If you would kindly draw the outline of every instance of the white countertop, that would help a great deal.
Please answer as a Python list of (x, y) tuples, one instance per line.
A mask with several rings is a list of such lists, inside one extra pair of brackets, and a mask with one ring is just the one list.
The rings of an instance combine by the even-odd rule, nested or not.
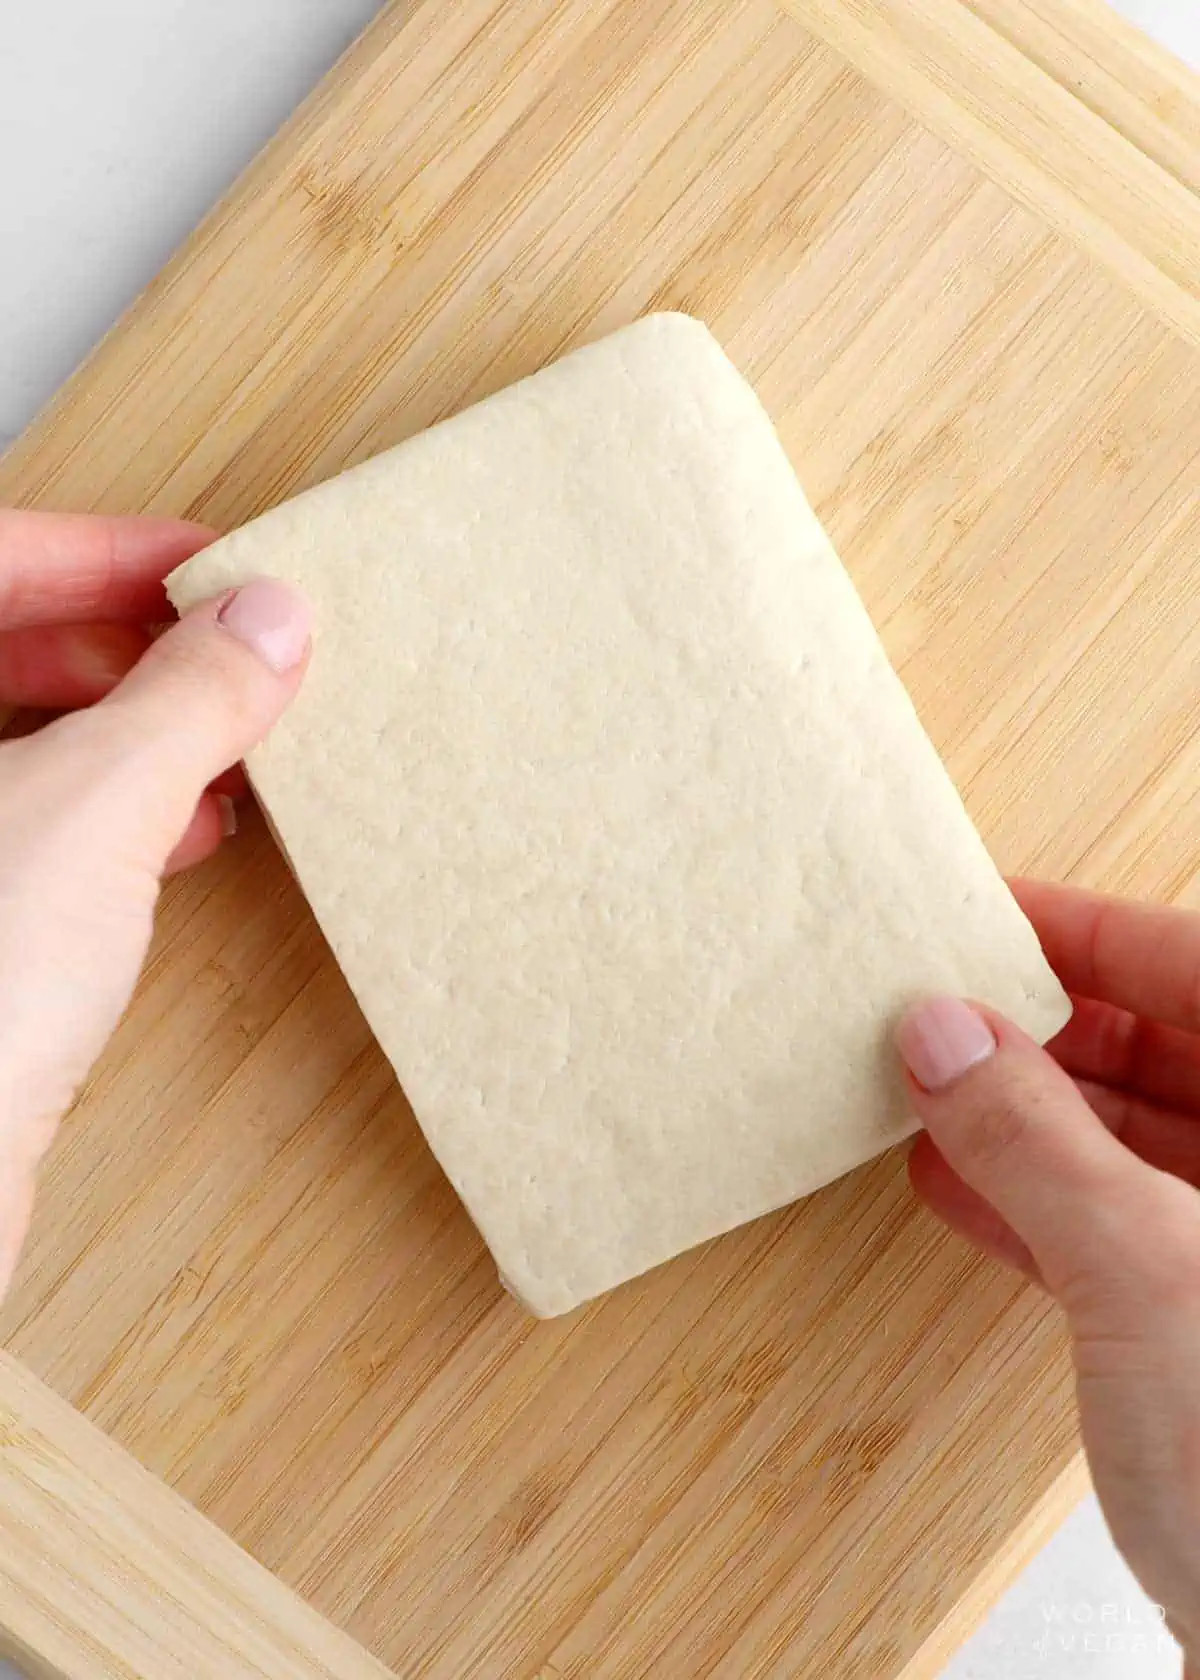
[[(7, 0), (0, 53), (0, 412), (0, 447), (24, 427), (378, 8), (379, 0), (47, 0), (33, 6)], [(1074, 1517), (947, 1671), (946, 1680), (1161, 1680), (1178, 1675), (1178, 1659), (1158, 1629), (1150, 1607), (1112, 1549), (1093, 1501)], [(1200, 67), (1200, 0), (1116, 0), (1122, 11)]]
[(0, 445), (21, 430), (96, 343), (380, 7), (380, 0), (38, 0), (4, 0), (0, 42), (0, 204)]

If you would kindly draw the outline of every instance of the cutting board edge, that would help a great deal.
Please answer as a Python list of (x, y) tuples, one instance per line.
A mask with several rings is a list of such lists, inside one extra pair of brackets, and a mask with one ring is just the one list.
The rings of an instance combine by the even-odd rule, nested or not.
[[(44, 1680), (108, 1680), (116, 1672), (136, 1680), (160, 1680), (186, 1660), (194, 1676), (219, 1674), (228, 1680), (397, 1680), (393, 1672), (331, 1622), (10, 1355), (0, 1352), (0, 1536), (16, 1530), (22, 1543), (0, 1547), (0, 1648)], [(70, 1532), (69, 1569), (46, 1568), (44, 1560), (62, 1556), (61, 1539)]]
[[(1111, 112), (1095, 108), (1025, 53), (1017, 23), (1034, 11), (1053, 14), (1055, 26), (1070, 49), (1093, 60), (1097, 33), (1109, 44), (1102, 70), (1119, 81), (1122, 63), (1139, 69), (1138, 84), (1153, 89), (1155, 103), (1175, 112), (1182, 101), (1200, 125), (1200, 78), (1114, 13), (1111, 30), (1097, 26), (1106, 0), (1014, 0), (1015, 20), (1006, 37), (981, 20), (963, 0), (920, 0), (910, 10), (922, 27), (921, 44), (936, 49), (923, 70), (911, 41), (890, 31), (884, 52), (871, 50), (871, 17), (886, 19), (898, 0), (862, 0), (852, 9), (835, 0), (777, 0), (780, 9), (832, 48), (930, 130), (961, 150), (989, 177), (1122, 281), (1142, 302), (1193, 346), (1200, 346), (1200, 291), (1189, 295), (1136, 252), (1095, 212), (1080, 226), (1064, 205), (1064, 194), (1032, 145), (1021, 155), (984, 137), (965, 138), (938, 92), (947, 79), (964, 76), (968, 95), (979, 88), (979, 68), (963, 45), (993, 48), (1005, 70), (994, 97), (1069, 113), (1068, 146), (1100, 181), (1111, 179), (1098, 167), (1092, 147), (1099, 136), (1106, 160), (1130, 188), (1156, 181), (1185, 215), (1189, 228), (1188, 249), (1179, 254), (1200, 274), (1200, 200), (1136, 144)], [(34, 471), (33, 488), (20, 497), (22, 505), (37, 505), (54, 470), (52, 443), (59, 418), (70, 413), (97, 366), (187, 270), (197, 252), (254, 198), (259, 177), (271, 176), (276, 157), (299, 146), (348, 79), (363, 75), (382, 45), (430, 0), (392, 0), (347, 50), (44, 407), (0, 456), (0, 483), (27, 476), (39, 452), (50, 451), (50, 474)]]
[(1006, 1591), (1024, 1571), (1091, 1490), (1091, 1479), (1082, 1449), (1073, 1455), (1040, 1499), (973, 1580), (951, 1612), (935, 1628), (897, 1676), (895, 1680), (940, 1680), (951, 1659), (978, 1629)]
[[(247, 169), (216, 208), (163, 272), (112, 331), (106, 343), (119, 339), (132, 317), (152, 313), (155, 298), (161, 294), (158, 289), (170, 287), (176, 274), (185, 268), (193, 252), (215, 228), (239, 209), (253, 193), (255, 185), (263, 173), (270, 174), (277, 149), (290, 147), (304, 132), (307, 126), (316, 122), (326, 103), (337, 95), (335, 85), (339, 72), (335, 71), (333, 77), (316, 91), (269, 146)], [(1014, 1561), (1019, 1538), (1028, 1533), (1028, 1525), (1032, 1523), (1059, 1491), (1067, 1473), (1064, 1472), (1023, 1524), (1011, 1542), (1005, 1546), (997, 1561), (980, 1576), (980, 1616), (1022, 1565)], [(61, 406), (67, 406), (72, 399), (71, 394), (85, 377), (84, 369), (90, 367), (93, 360), (105, 353), (103, 343), (53, 404), (34, 423), (13, 448), (21, 451), (25, 445), (32, 451), (45, 447), (53, 431), (55, 416)], [(951, 1625), (958, 1630), (957, 1638), (963, 1637), (972, 1624), (965, 1613), (960, 1617), (957, 1608), (955, 1614), (944, 1622), (912, 1661), (902, 1680), (923, 1680), (934, 1671), (927, 1665), (933, 1661), (933, 1640), (942, 1635), (942, 1631)], [(0, 1416), (8, 1417), (13, 1412), (13, 1399), (27, 1381), (35, 1381), (24, 1367), (20, 1367), (16, 1361), (0, 1361)], [(392, 8), (381, 16), (356, 46), (351, 48), (341, 62), (341, 74), (345, 73), (348, 63), (357, 61), (360, 53), (365, 61), (373, 50), (373, 42), (383, 37), (378, 33), (386, 22), (390, 30), (398, 25), (400, 8)], [(82, 1426), (97, 1435), (142, 1475), (146, 1474), (136, 1462), (78, 1414)], [(69, 1670), (46, 1670), (47, 1673), (61, 1673), (69, 1675), (69, 1680), (91, 1680), (97, 1670), (77, 1667)], [(190, 1526), (193, 1520), (207, 1528), (212, 1527), (195, 1509), (185, 1504), (184, 1518)], [(233, 1541), (221, 1536), (240, 1559), (248, 1557)], [(0, 1492), (0, 1522), (8, 1506), (6, 1500)], [(1144, 298), (1157, 315), (1166, 319), (1152, 299)], [(1002, 179), (996, 168), (981, 164), (994, 178)], [(1061, 1504), (1056, 1507), (1058, 1520), (1067, 1513)], [(799, 0), (784, 0), (794, 12)], [(0, 1624), (4, 1621), (4, 1603), (0, 1597)], [(389, 1671), (373, 1668), (370, 1673), (385, 1676)], [(325, 1669), (313, 1671), (327, 1676), (338, 1671)], [(81, 1471), (81, 1466), (71, 1460), (72, 1471)], [(912, 100), (902, 99), (907, 108), (913, 109)], [(55, 1398), (58, 1406), (66, 1406), (66, 1402)], [(1080, 245), (1081, 241), (1072, 235), (1074, 244)], [(914, 1667), (921, 1662), (927, 1663), (925, 1668)], [(981, 1596), (985, 1591), (988, 1595), (986, 1603)], [(296, 1670), (297, 1678), (303, 1674), (304, 1670)], [(244, 1671), (248, 1674), (259, 1672), (253, 1669)], [(78, 1439), (71, 1430), (70, 1440)], [(934, 122), (927, 122), (927, 126), (935, 128)], [(1031, 1542), (1029, 1556), (1035, 1548)], [(305, 1606), (312, 1615), (318, 1614)], [(879, 77), (871, 77), (878, 83)], [(0, 1587), (4, 1579), (0, 1575)], [(89, 1639), (89, 1647), (95, 1642)], [(920, 117), (921, 111), (914, 111)], [(280, 1586), (280, 1591), (288, 1591)]]
[[(325, 109), (344, 98), (346, 80), (358, 81), (384, 46), (429, 0), (386, 0), (382, 10), (345, 50), (281, 126), (245, 166), (158, 271), (148, 281), (21, 432), (0, 451), (0, 506), (6, 502), (5, 485), (27, 474), (27, 463), (43, 449), (53, 450), (54, 433), (61, 417), (70, 413), (93, 380), (96, 371), (131, 331), (153, 326), (150, 318), (160, 302), (186, 273), (201, 250), (256, 199), (260, 181), (275, 179), (277, 158), (298, 151), (318, 127)], [(40, 506), (45, 480), (15, 498), (16, 506)], [(53, 502), (54, 511), (89, 511), (64, 508)], [(0, 708), (0, 729), (8, 720)], [(52, 471), (63, 463), (54, 460)]]
[[(1016, 24), (1006, 33), (988, 23), (964, 0), (779, 0), (782, 10), (852, 64), (863, 76), (1089, 258), (1106, 268), (1147, 308), (1192, 347), (1200, 347), (1200, 196), (1139, 145), (1128, 131), (1082, 97), (1083, 75), (1072, 87), (1026, 53)], [(1144, 83), (1158, 88), (1165, 110), (1187, 105), (1200, 132), (1200, 79), (1181, 65), (1179, 75), (1169, 79), (1152, 54), (1133, 58), (1127, 34), (1114, 32), (1104, 72), (1111, 76), (1127, 54)], [(1105, 0), (1072, 0), (1061, 12), (1061, 35), (1087, 46), (1075, 27)], [(1027, 0), (1017, 0), (1017, 14), (1029, 9)]]

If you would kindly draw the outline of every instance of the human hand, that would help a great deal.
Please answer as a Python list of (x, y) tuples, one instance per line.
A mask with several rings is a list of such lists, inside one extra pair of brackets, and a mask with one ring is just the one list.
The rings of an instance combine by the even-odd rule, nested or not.
[(962, 1236), (1043, 1284), (1065, 1308), (1072, 1340), (1082, 1432), (1097, 1492), (1116, 1542), (1192, 1660), (1200, 1661), (1200, 1193), (1200, 915), (1132, 904), (1062, 887), (1018, 881), (1013, 888), (1076, 1007), (1072, 1021), (1044, 1051), (1003, 1018), (953, 999), (935, 999), (911, 1011), (898, 1032), (916, 1109), (927, 1128), (910, 1156), (910, 1178), (919, 1196)]
[(176, 521), (51, 516), (0, 510), (0, 705), (70, 710), (36, 733), (0, 742), (0, 1296), (7, 1288), (27, 1226), (37, 1168), (59, 1121), (129, 1001), (150, 940), (153, 911), (163, 873), (205, 857), (219, 845), (224, 827), (222, 804), (211, 785), (263, 737), (298, 689), (309, 654), (309, 615), (304, 601), (282, 584), (263, 581), (197, 608), (155, 640), (147, 628), (173, 618), (161, 582), (168, 572), (213, 538), (211, 531)]

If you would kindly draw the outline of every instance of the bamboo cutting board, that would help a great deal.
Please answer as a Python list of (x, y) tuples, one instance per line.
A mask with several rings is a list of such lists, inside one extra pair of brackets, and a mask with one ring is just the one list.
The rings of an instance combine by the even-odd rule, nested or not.
[[(1001, 865), (1162, 898), (1191, 895), (1200, 829), (1200, 94), (1185, 73), (1087, 0), (416, 0), (390, 8), (0, 468), (0, 499), (56, 507), (184, 513), (226, 528), (649, 308), (701, 315), (759, 389), (928, 726)], [(218, 861), (167, 889), (152, 964), (125, 1025), (62, 1133), (3, 1330), (10, 1357), (0, 1363), (0, 1624), (38, 1672), (71, 1676), (419, 1676), (423, 1680), (724, 1680), (931, 1677), (988, 1598), (1082, 1488), (1062, 1336), (1042, 1297), (968, 1253), (913, 1205), (895, 1153), (789, 1210), (688, 1256), (567, 1320), (535, 1325), (504, 1295), (272, 846), (257, 822)]]

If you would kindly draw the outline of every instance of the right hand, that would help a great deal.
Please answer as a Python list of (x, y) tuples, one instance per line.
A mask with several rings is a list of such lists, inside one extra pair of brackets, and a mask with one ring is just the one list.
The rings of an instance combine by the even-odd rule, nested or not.
[(918, 1195), (958, 1233), (1041, 1283), (1063, 1305), (1072, 1338), (1082, 1432), (1096, 1490), (1117, 1544), (1200, 1674), (1200, 1118), (1200, 914), (1131, 904), (1067, 888), (1018, 881), (1013, 888), (1076, 1007), (1073, 1020), (1045, 1050), (988, 1009), (945, 997), (920, 1004), (903, 1022), (898, 1035), (916, 1109), (928, 1129), (911, 1151), (910, 1176)]

